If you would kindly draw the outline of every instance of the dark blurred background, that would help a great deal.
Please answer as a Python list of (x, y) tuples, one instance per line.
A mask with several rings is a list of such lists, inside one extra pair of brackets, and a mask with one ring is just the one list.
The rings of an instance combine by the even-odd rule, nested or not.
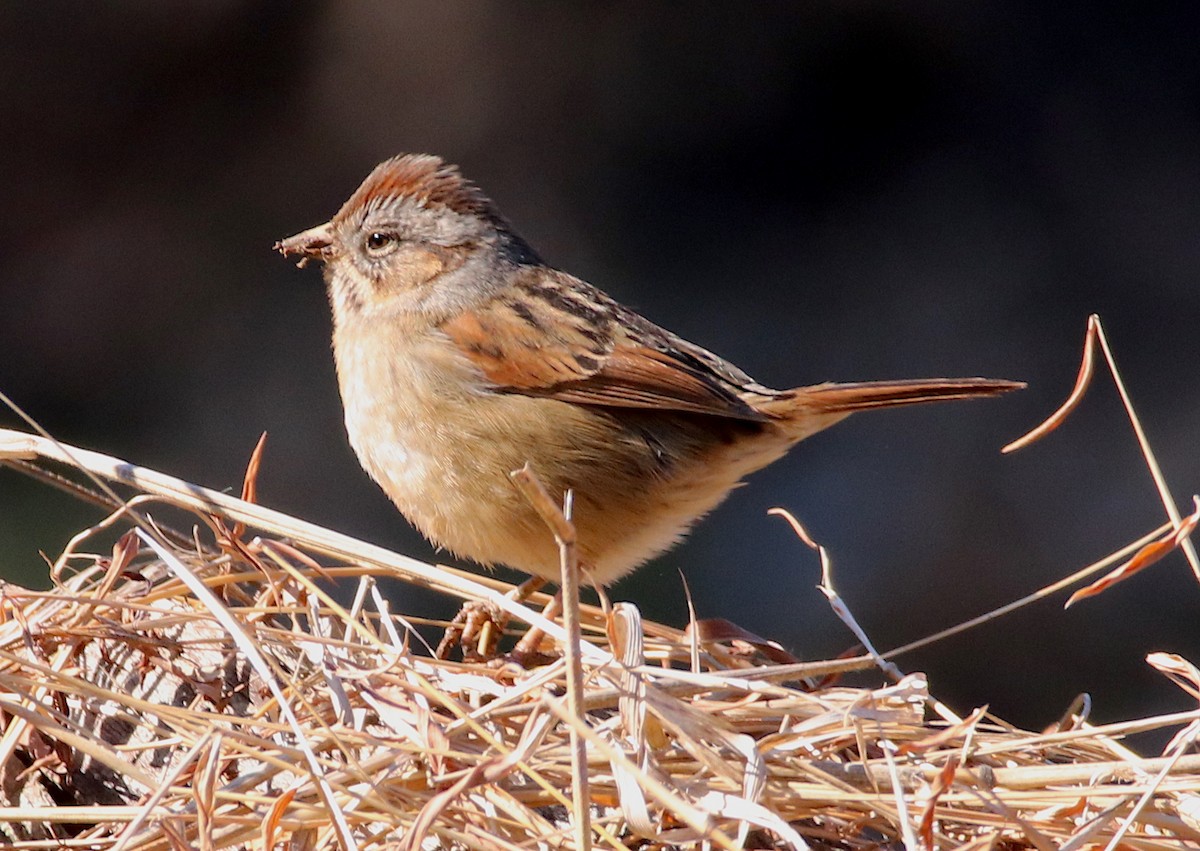
[[(777, 386), (823, 381), (975, 374), (1028, 380), (1028, 391), (996, 401), (864, 415), (810, 441), (736, 493), (687, 543), (613, 589), (657, 619), (685, 623), (684, 571), (701, 617), (726, 617), (811, 659), (839, 652), (853, 641), (817, 591), (818, 561), (767, 508), (789, 507), (832, 552), (837, 586), (881, 649), (895, 646), (1007, 602), (1110, 552), (1161, 523), (1164, 514), (1108, 379), (1101, 376), (1080, 411), (1050, 439), (1011, 458), (997, 451), (1059, 404), (1074, 380), (1087, 314), (1099, 311), (1166, 474), (1182, 500), (1200, 487), (1196, 314), (1200, 304), (1200, 66), (1194, 5), (1093, 6), (1012, 2), (625, 4), (228, 2), (183, 5), (142, 2), (5, 4), (0, 9), (0, 185), (7, 211), (0, 248), (0, 386), (59, 437), (217, 488), (236, 488), (259, 431), (271, 433), (260, 485), (264, 503), (422, 558), (435, 557), (358, 468), (342, 432), (322, 282), (271, 252), (273, 241), (327, 219), (377, 161), (400, 151), (432, 151), (462, 165), (545, 257)], [(963, 712), (982, 703), (1023, 726), (1051, 723), (1078, 691), (1093, 693), (1098, 721), (1191, 707), (1185, 695), (1145, 667), (1147, 651), (1174, 650), (1200, 662), (1199, 587), (1178, 554), (1134, 580), (1064, 613), (1062, 595), (898, 662), (930, 673), (935, 692)], [(0, 470), (0, 566), (19, 582), (45, 582), (39, 549), (55, 555), (93, 511)]]

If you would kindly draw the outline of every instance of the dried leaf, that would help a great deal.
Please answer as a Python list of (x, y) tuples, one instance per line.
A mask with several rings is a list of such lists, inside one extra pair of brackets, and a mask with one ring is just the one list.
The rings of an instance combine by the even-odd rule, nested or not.
[(934, 840), (934, 827), (938, 801), (943, 793), (951, 787), (955, 773), (960, 765), (957, 757), (951, 757), (935, 776), (918, 827), (918, 832), (924, 848), (932, 849), (937, 847)]
[(1094, 373), (1094, 356), (1099, 327), (1099, 317), (1094, 314), (1089, 317), (1083, 350), (1082, 360), (1074, 388), (1064, 403), (1044, 421), (1026, 434), (1003, 447), (1001, 451), (1006, 454), (1016, 451), (1030, 445), (1058, 428), (1080, 403), (1089, 385)]
[(1177, 685), (1195, 699), (1200, 700), (1200, 669), (1184, 658), (1176, 654), (1163, 652), (1157, 652), (1147, 655), (1147, 662), (1158, 670), (1166, 675)]
[(1192, 533), (1200, 519), (1200, 497), (1194, 497), (1195, 511), (1183, 520), (1178, 528), (1162, 539), (1150, 543), (1142, 547), (1132, 558), (1097, 581), (1073, 594), (1067, 601), (1063, 608), (1068, 608), (1079, 600), (1098, 595), (1112, 586), (1127, 579), (1166, 556), (1179, 547)]
[[(241, 499), (249, 503), (257, 503), (257, 481), (260, 470), (267, 437), (267, 432), (263, 430), (252, 453), (244, 476)], [(245, 524), (239, 521), (234, 525), (231, 537), (239, 540), (245, 532)]]
[(297, 790), (294, 786), (286, 790), (275, 800), (262, 824), (262, 846), (265, 851), (271, 851), (275, 844), (275, 836), (278, 831), (283, 815), (294, 798)]
[(947, 727), (938, 733), (917, 741), (901, 743), (897, 748), (897, 755), (920, 754), (952, 744), (968, 735), (973, 727), (979, 723), (987, 712), (987, 705), (976, 709), (959, 723)]
[(721, 618), (708, 618), (689, 623), (685, 631), (685, 637), (694, 638), (701, 642), (733, 643), (739, 642), (752, 646), (775, 664), (793, 664), (801, 661), (785, 650), (778, 643), (761, 637), (739, 626), (731, 621)]

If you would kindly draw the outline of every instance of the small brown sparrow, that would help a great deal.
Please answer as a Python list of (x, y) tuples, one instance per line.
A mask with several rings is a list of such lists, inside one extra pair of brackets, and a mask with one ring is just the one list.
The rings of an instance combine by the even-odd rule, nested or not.
[(601, 584), (609, 584), (673, 545), (747, 475), (781, 458), (793, 445), (856, 411), (924, 402), (991, 396), (1024, 386), (1018, 382), (977, 378), (822, 384), (780, 391), (760, 385), (733, 364), (659, 327), (594, 287), (547, 265), (502, 217), (491, 201), (452, 166), (430, 155), (402, 155), (380, 163), (330, 221), (276, 244), (281, 253), (322, 260), (333, 314), (333, 346), (349, 439), (362, 464), (411, 523), (436, 544), (483, 565), (501, 563), (539, 577), (557, 578), (560, 558), (554, 539), (509, 477), (527, 462), (555, 499), (572, 489), (580, 564)]

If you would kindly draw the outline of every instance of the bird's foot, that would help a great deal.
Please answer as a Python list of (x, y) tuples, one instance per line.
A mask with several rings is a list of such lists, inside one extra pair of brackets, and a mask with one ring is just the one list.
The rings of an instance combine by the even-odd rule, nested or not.
[[(448, 659), (455, 646), (461, 649), (463, 660), (471, 662), (490, 661), (496, 658), (499, 641), (510, 617), (495, 604), (483, 601), (466, 601), (449, 624), (436, 650), (437, 659)], [(555, 658), (540, 652), (539, 647), (546, 635), (539, 629), (531, 628), (512, 651), (511, 659), (524, 667), (537, 666)], [(523, 602), (545, 585), (547, 581), (539, 577), (531, 577), (505, 595), (516, 602)], [(555, 596), (543, 612), (548, 617), (553, 617), (557, 610), (560, 597)]]
[(481, 601), (467, 601), (450, 622), (436, 650), (436, 656), (440, 659), (448, 659), (456, 645), (461, 649), (463, 660), (471, 662), (486, 661), (495, 658), (500, 637), (509, 617), (495, 604)]

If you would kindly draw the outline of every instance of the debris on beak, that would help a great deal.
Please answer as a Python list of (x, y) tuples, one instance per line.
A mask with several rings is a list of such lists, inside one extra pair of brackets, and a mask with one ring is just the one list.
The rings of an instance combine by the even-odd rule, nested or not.
[(285, 256), (301, 254), (297, 266), (303, 268), (310, 259), (325, 260), (331, 256), (333, 243), (331, 223), (327, 222), (287, 238), (275, 244), (273, 248)]

